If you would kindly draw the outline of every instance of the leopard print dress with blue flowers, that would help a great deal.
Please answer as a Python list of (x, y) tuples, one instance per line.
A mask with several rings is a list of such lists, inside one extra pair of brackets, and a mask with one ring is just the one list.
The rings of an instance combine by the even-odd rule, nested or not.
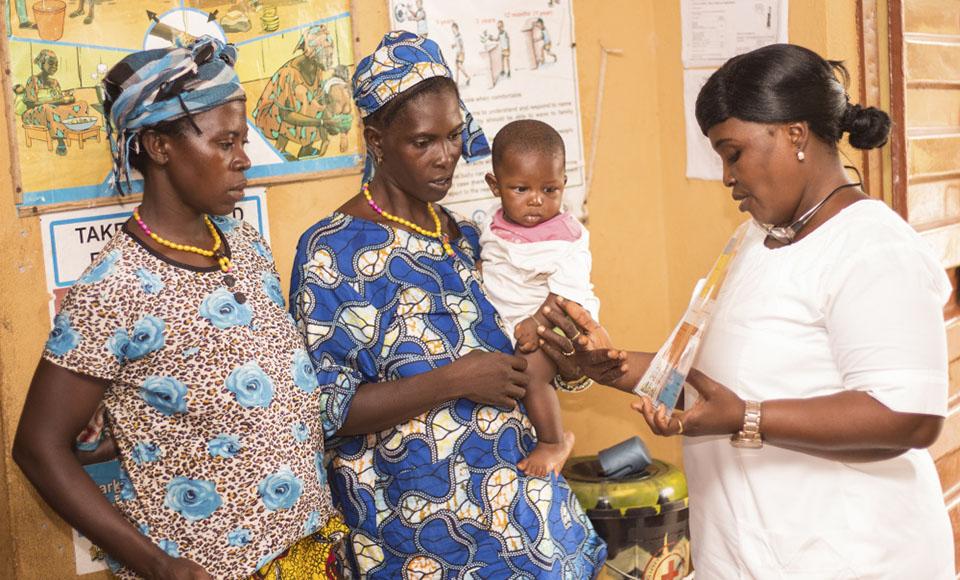
[[(124, 470), (115, 497), (117, 507), (131, 523), (171, 555), (188, 558), (203, 566), (214, 578), (245, 578), (305, 537), (336, 522), (322, 464), (323, 430), (320, 420), (318, 380), (287, 310), (269, 249), (251, 225), (229, 218), (216, 218), (236, 270), (227, 277), (218, 267), (198, 268), (169, 261), (145, 246), (125, 229), (113, 238), (65, 297), (43, 356), (61, 367), (111, 382), (104, 395), (109, 427), (117, 442)], [(131, 570), (113, 565), (118, 578), (136, 578)]]

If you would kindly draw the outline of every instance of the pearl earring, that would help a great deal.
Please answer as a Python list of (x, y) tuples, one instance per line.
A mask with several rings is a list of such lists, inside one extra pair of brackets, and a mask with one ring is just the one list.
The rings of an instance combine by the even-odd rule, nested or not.
[(800, 162), (804, 161), (805, 157), (805, 155), (803, 151), (797, 151), (796, 155), (799, 162), (800, 160)]

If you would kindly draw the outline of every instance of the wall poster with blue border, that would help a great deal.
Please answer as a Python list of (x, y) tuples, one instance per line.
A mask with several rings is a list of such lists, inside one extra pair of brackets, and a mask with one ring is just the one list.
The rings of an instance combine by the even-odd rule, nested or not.
[[(352, 0), (123, 0), (7, 0), (1, 49), (8, 59), (8, 74), (4, 75), (12, 166), (19, 215), (114, 204), (121, 201), (113, 187), (108, 139), (104, 123), (101, 80), (112, 65), (134, 51), (187, 43), (200, 36), (209, 35), (236, 45), (240, 51), (236, 69), (246, 91), (249, 134), (248, 154), (254, 164), (246, 174), (251, 186), (360, 172), (364, 161), (361, 122), (351, 98), (350, 81), (355, 65), (355, 11)], [(135, 200), (143, 185), (135, 172), (131, 175), (134, 196), (122, 200)]]

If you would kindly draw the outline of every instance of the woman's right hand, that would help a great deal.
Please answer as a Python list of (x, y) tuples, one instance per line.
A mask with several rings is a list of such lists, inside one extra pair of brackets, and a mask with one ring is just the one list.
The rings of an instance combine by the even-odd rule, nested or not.
[(86, 451), (74, 449), (74, 454), (82, 465), (87, 465), (110, 461), (119, 457), (118, 449), (115, 438), (111, 435), (107, 435), (94, 450)]
[(518, 400), (524, 398), (530, 377), (525, 373), (527, 362), (523, 357), (499, 352), (490, 352), (475, 350), (445, 366), (451, 374), (449, 379), (459, 387), (460, 397), (480, 403), (509, 408), (513, 408)]

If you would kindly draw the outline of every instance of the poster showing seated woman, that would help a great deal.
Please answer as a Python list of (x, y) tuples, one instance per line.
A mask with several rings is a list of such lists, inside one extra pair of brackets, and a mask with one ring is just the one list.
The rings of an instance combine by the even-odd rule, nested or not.
[(111, 172), (110, 142), (112, 135), (104, 116), (100, 83), (107, 70), (131, 51), (186, 44), (206, 34), (238, 46), (237, 70), (246, 92), (250, 144), (246, 147), (254, 166), (246, 173), (251, 186), (360, 171), (363, 162), (359, 118), (349, 97), (349, 80), (354, 68), (353, 24), (349, 0), (123, 0), (13, 0), (4, 3), (7, 34), (0, 41), (11, 63), (4, 89), (14, 108), (8, 112), (9, 140), (18, 187), (15, 202), (21, 215), (120, 203), (118, 187), (126, 194), (139, 194), (143, 185), (134, 170), (129, 183), (115, 184)]

